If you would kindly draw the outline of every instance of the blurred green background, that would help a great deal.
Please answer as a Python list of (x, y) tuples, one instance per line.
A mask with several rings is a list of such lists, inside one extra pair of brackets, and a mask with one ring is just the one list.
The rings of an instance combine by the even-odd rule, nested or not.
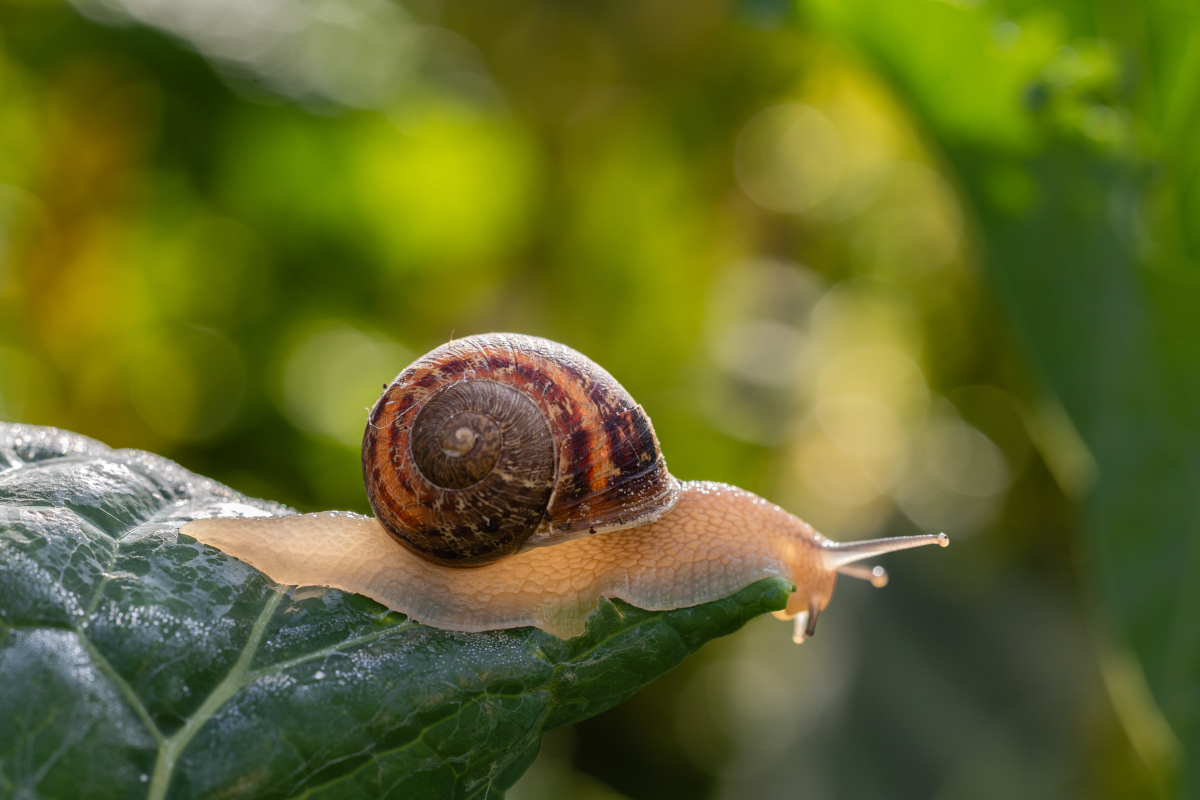
[(245, 492), (307, 509), (366, 509), (357, 454), (367, 405), (411, 359), (453, 336), (507, 329), (561, 340), (604, 364), (650, 412), (674, 475), (736, 483), (783, 504), (835, 539), (947, 531), (954, 548), (893, 555), (888, 589), (844, 580), (813, 641), (794, 647), (788, 625), (767, 617), (713, 646), (628, 702), (584, 724), (554, 733), (510, 798), (925, 798), (1200, 797), (1200, 9), (1176, 0), (616, 0), (612, 2), (408, 0), (0, 0), (0, 417), (76, 430), (116, 446), (152, 449)]

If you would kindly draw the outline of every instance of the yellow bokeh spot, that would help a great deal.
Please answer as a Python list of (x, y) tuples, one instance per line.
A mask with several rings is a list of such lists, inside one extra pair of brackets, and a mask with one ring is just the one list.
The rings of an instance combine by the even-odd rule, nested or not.
[(410, 135), (380, 121), (365, 137), (355, 161), (354, 181), (360, 213), (391, 266), (401, 269), (489, 259), (505, 254), (525, 236), (536, 172), (533, 149), (515, 126), (492, 120), (468, 120), (433, 117), (422, 122)]

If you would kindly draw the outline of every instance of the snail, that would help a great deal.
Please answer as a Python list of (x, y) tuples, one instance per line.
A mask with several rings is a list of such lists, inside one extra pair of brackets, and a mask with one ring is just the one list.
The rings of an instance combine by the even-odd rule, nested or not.
[(760, 579), (782, 575), (796, 587), (780, 617), (793, 620), (796, 641), (812, 635), (840, 574), (885, 584), (886, 572), (856, 563), (887, 552), (929, 544), (948, 545), (945, 534), (837, 543), (782, 508), (737, 487), (711, 482), (680, 482), (669, 473), (649, 417), (612, 376), (585, 356), (561, 344), (525, 335), (487, 334), (452, 340), (409, 365), (385, 390), (370, 412), (362, 447), (364, 481), (375, 518), (347, 512), (209, 519), (188, 522), (180, 531), (253, 566), (280, 584), (329, 586), (366, 595), (427, 625), (457, 631), (481, 631), (532, 625), (564, 638), (583, 633), (585, 619), (602, 597), (619, 598), (646, 610), (670, 610), (724, 598)]

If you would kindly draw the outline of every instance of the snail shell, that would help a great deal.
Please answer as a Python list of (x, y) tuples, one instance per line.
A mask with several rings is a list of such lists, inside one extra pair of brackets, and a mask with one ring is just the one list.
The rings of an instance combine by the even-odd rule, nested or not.
[(545, 339), (513, 334), (487, 334), (455, 340), (430, 352), (403, 371), (384, 392), (371, 411), (362, 446), (364, 480), (372, 509), (385, 529), (404, 546), (429, 561), (447, 566), (468, 567), (490, 563), (522, 550), (551, 545), (579, 537), (650, 524), (674, 508), (680, 498), (680, 483), (670, 475), (648, 415), (608, 372), (578, 352)]

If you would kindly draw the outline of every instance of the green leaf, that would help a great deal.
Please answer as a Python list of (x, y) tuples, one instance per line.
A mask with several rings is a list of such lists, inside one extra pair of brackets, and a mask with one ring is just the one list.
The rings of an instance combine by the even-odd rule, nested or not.
[(242, 563), (177, 533), (181, 523), (238, 506), (276, 514), (289, 511), (274, 503), (248, 498), (147, 452), (122, 451), (55, 429), (0, 424), (0, 792), (0, 796), (55, 798), (236, 798), (499, 797), (532, 762), (544, 731), (584, 719), (625, 699), (714, 637), (730, 633), (758, 614), (783, 607), (792, 586), (780, 578), (761, 581), (725, 600), (669, 612), (646, 612), (620, 602), (602, 602), (582, 636), (565, 641), (531, 628), (476, 634), (443, 631), (420, 625), (359, 595), (315, 587), (289, 591)]
[[(812, 1), (812, 17), (865, 52), (908, 98), (954, 167), (982, 239), (984, 261), (991, 287), (1047, 398), (1047, 408), (1066, 410), (1068, 440), (1081, 441), (1086, 469), (1059, 478), (1065, 490), (1080, 496), (1085, 514), (1080, 527), (1081, 560), (1100, 620), (1100, 649), (1127, 648), (1137, 657), (1132, 677), (1106, 663), (1106, 680), (1134, 746), (1169, 787), (1173, 770), (1182, 769), (1178, 792), (1200, 798), (1200, 457), (1200, 252), (1188, 249), (1187, 232), (1200, 229), (1186, 193), (1200, 184), (1194, 122), (1200, 114), (1200, 67), (1196, 12), (1165, 1), (1132, 4), (1122, 16), (1107, 16), (1098, 5), (1077, 17), (1043, 8), (1005, 21), (997, 8), (887, 0)], [(954, 120), (968, 85), (979, 103), (1029, 135), (1012, 137), (1003, 128), (965, 127)], [(1119, 125), (1111, 141), (1079, 121), (1110, 108)], [(1001, 24), (1020, 34), (1007, 46), (996, 41)], [(966, 64), (977, 73), (968, 84), (956, 79)], [(1147, 686), (1159, 709), (1141, 701)], [(991, 94), (980, 86), (1008, 87)], [(1060, 452), (1059, 462), (1080, 461)], [(1112, 55), (1126, 49), (1124, 63)]]

